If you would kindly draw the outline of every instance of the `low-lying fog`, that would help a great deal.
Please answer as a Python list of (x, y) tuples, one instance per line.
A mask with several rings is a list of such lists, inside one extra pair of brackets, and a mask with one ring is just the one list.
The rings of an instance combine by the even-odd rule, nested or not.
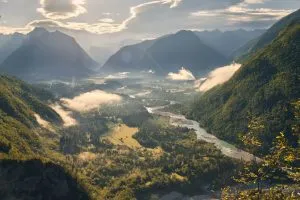
[(196, 80), (195, 76), (192, 73), (192, 72), (188, 70), (183, 67), (177, 72), (179, 73), (176, 73), (170, 72), (167, 77), (167, 79), (172, 80), (187, 81), (192, 80)]
[(93, 90), (95, 91), (87, 92), (73, 98), (74, 99), (62, 98), (61, 100), (63, 103), (63, 105), (72, 110), (80, 112), (86, 112), (100, 107), (100, 105), (105, 104), (117, 103), (121, 101), (122, 97), (118, 95), (110, 93), (100, 90)]
[(216, 86), (224, 83), (228, 81), (241, 66), (241, 64), (235, 63), (233, 63), (233, 64), (218, 68), (209, 73), (208, 77), (207, 78), (198, 80), (195, 82), (195, 86), (199, 91), (204, 92), (205, 92), (211, 89)]
[(62, 119), (64, 123), (64, 126), (67, 127), (77, 125), (78, 122), (72, 117), (72, 112), (70, 111), (66, 111), (66, 110), (62, 108), (62, 106), (56, 103), (57, 104), (51, 105), (51, 108), (57, 112), (60, 116)]

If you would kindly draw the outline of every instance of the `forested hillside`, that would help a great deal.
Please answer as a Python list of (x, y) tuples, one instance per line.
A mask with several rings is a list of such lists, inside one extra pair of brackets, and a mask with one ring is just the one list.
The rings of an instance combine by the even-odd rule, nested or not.
[(47, 137), (52, 137), (51, 143), (55, 143), (55, 139), (48, 130), (41, 128), (35, 116), (36, 114), (54, 125), (60, 125), (63, 121), (56, 112), (46, 105), (47, 101), (53, 100), (53, 96), (49, 93), (41, 89), (29, 85), (16, 79), (5, 76), (0, 76), (0, 172), (0, 177), (1, 185), (0, 190), (1, 198), (6, 199), (16, 198), (29, 199), (89, 199), (88, 195), (69, 170), (66, 164), (62, 164), (61, 159), (58, 155), (54, 156), (51, 152), (51, 148), (44, 146), (48, 141), (42, 134), (51, 134)]
[(211, 132), (215, 134), (219, 137), (235, 143), (240, 143), (240, 136), (247, 132), (247, 127), (251, 117), (259, 118), (265, 126), (263, 131), (260, 136), (263, 141), (263, 146), (266, 150), (271, 144), (274, 138), (280, 131), (284, 131), (291, 142), (297, 143), (293, 138), (292, 132), (289, 127), (292, 121), (294, 120), (292, 103), (300, 98), (300, 82), (299, 78), (300, 68), (300, 23), (292, 23), (285, 29), (280, 34), (270, 45), (258, 52), (246, 61), (238, 72), (228, 82), (221, 86), (216, 87), (207, 92), (194, 103), (191, 110), (190, 117), (197, 119)]
[(41, 148), (38, 136), (31, 130), (35, 127), (39, 127), (34, 115), (35, 113), (39, 115), (44, 119), (55, 124), (60, 124), (62, 120), (58, 114), (44, 103), (43, 101), (53, 98), (51, 94), (43, 90), (36, 88), (16, 79), (5, 76), (0, 76), (0, 133), (1, 143), (0, 147), (2, 152), (7, 153), (12, 157), (28, 156)]

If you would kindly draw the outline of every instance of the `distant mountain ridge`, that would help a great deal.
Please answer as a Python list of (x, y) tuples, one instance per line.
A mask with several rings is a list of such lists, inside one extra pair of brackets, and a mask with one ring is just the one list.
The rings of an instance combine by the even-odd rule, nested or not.
[(221, 53), (228, 58), (232, 58), (232, 54), (250, 41), (257, 38), (263, 34), (266, 30), (262, 29), (251, 30), (237, 29), (238, 30), (224, 31), (217, 30), (209, 31), (195, 31), (195, 34), (205, 43)]
[(283, 18), (276, 23), (264, 33), (264, 34), (257, 38), (252, 40), (233, 53), (233, 57), (242, 60), (250, 56), (258, 50), (261, 49), (272, 42), (279, 34), (280, 32), (290, 24), (294, 22), (296, 23), (300, 23), (300, 9), (298, 9), (298, 10)]
[(121, 72), (126, 71), (136, 71), (134, 72), (153, 70), (159, 75), (164, 75), (168, 73), (177, 71), (182, 67), (186, 68), (198, 75), (204, 75), (214, 68), (228, 62), (228, 59), (220, 53), (203, 43), (196, 34), (191, 31), (180, 31), (174, 34), (164, 36), (154, 40), (145, 41), (138, 44), (125, 47), (109, 58), (102, 68), (103, 71)]
[(49, 32), (43, 28), (37, 28), (29, 33), (21, 46), (17, 49), (9, 56), (8, 56), (0, 66), (0, 72), (10, 75), (16, 76), (26, 80), (40, 80), (63, 79), (69, 79), (76, 76), (78, 78), (90, 75), (92, 71), (91, 68), (97, 66), (97, 63), (92, 59), (89, 56), (79, 45), (75, 40), (75, 39), (59, 31)]
[(0, 35), (0, 64), (13, 52), (21, 46), (25, 38), (25, 35), (18, 33), (13, 33), (15, 34), (7, 35)]

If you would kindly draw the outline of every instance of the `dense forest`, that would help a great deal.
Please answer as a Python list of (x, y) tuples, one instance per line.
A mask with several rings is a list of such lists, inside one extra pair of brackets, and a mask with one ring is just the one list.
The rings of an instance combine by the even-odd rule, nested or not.
[(263, 140), (264, 151), (255, 153), (261, 153), (269, 149), (277, 133), (284, 131), (290, 142), (296, 145), (297, 141), (291, 131), (290, 124), (292, 121), (297, 120), (293, 114), (293, 108), (292, 104), (300, 97), (299, 90), (300, 82), (299, 78), (300, 66), (299, 54), (300, 50), (300, 25), (297, 23), (292, 23), (284, 30), (280, 34), (270, 45), (258, 52), (246, 61), (238, 72), (228, 82), (209, 91), (195, 101), (191, 110), (190, 117), (197, 119), (211, 132), (222, 138), (240, 145), (240, 137), (247, 132), (247, 127), (252, 117), (260, 117), (266, 127), (259, 137)]

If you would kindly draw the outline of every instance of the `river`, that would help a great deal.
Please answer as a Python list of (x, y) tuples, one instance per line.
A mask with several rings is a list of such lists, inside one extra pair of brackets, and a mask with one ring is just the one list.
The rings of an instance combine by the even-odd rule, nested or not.
[[(145, 107), (150, 114), (158, 115), (160, 116), (169, 117), (170, 119), (170, 124), (176, 126), (183, 127), (195, 130), (198, 139), (201, 140), (214, 144), (218, 149), (220, 149), (223, 154), (229, 157), (246, 161), (250, 161), (254, 159), (256, 157), (255, 156), (247, 152), (237, 148), (233, 145), (229, 144), (229, 143), (219, 139), (215, 136), (211, 134), (208, 133), (205, 129), (201, 128), (199, 123), (196, 121), (187, 119), (184, 115), (174, 114), (175, 113), (161, 111), (161, 110), (170, 105), (168, 105), (164, 106), (150, 107)], [(255, 159), (259, 160), (259, 157)]]

